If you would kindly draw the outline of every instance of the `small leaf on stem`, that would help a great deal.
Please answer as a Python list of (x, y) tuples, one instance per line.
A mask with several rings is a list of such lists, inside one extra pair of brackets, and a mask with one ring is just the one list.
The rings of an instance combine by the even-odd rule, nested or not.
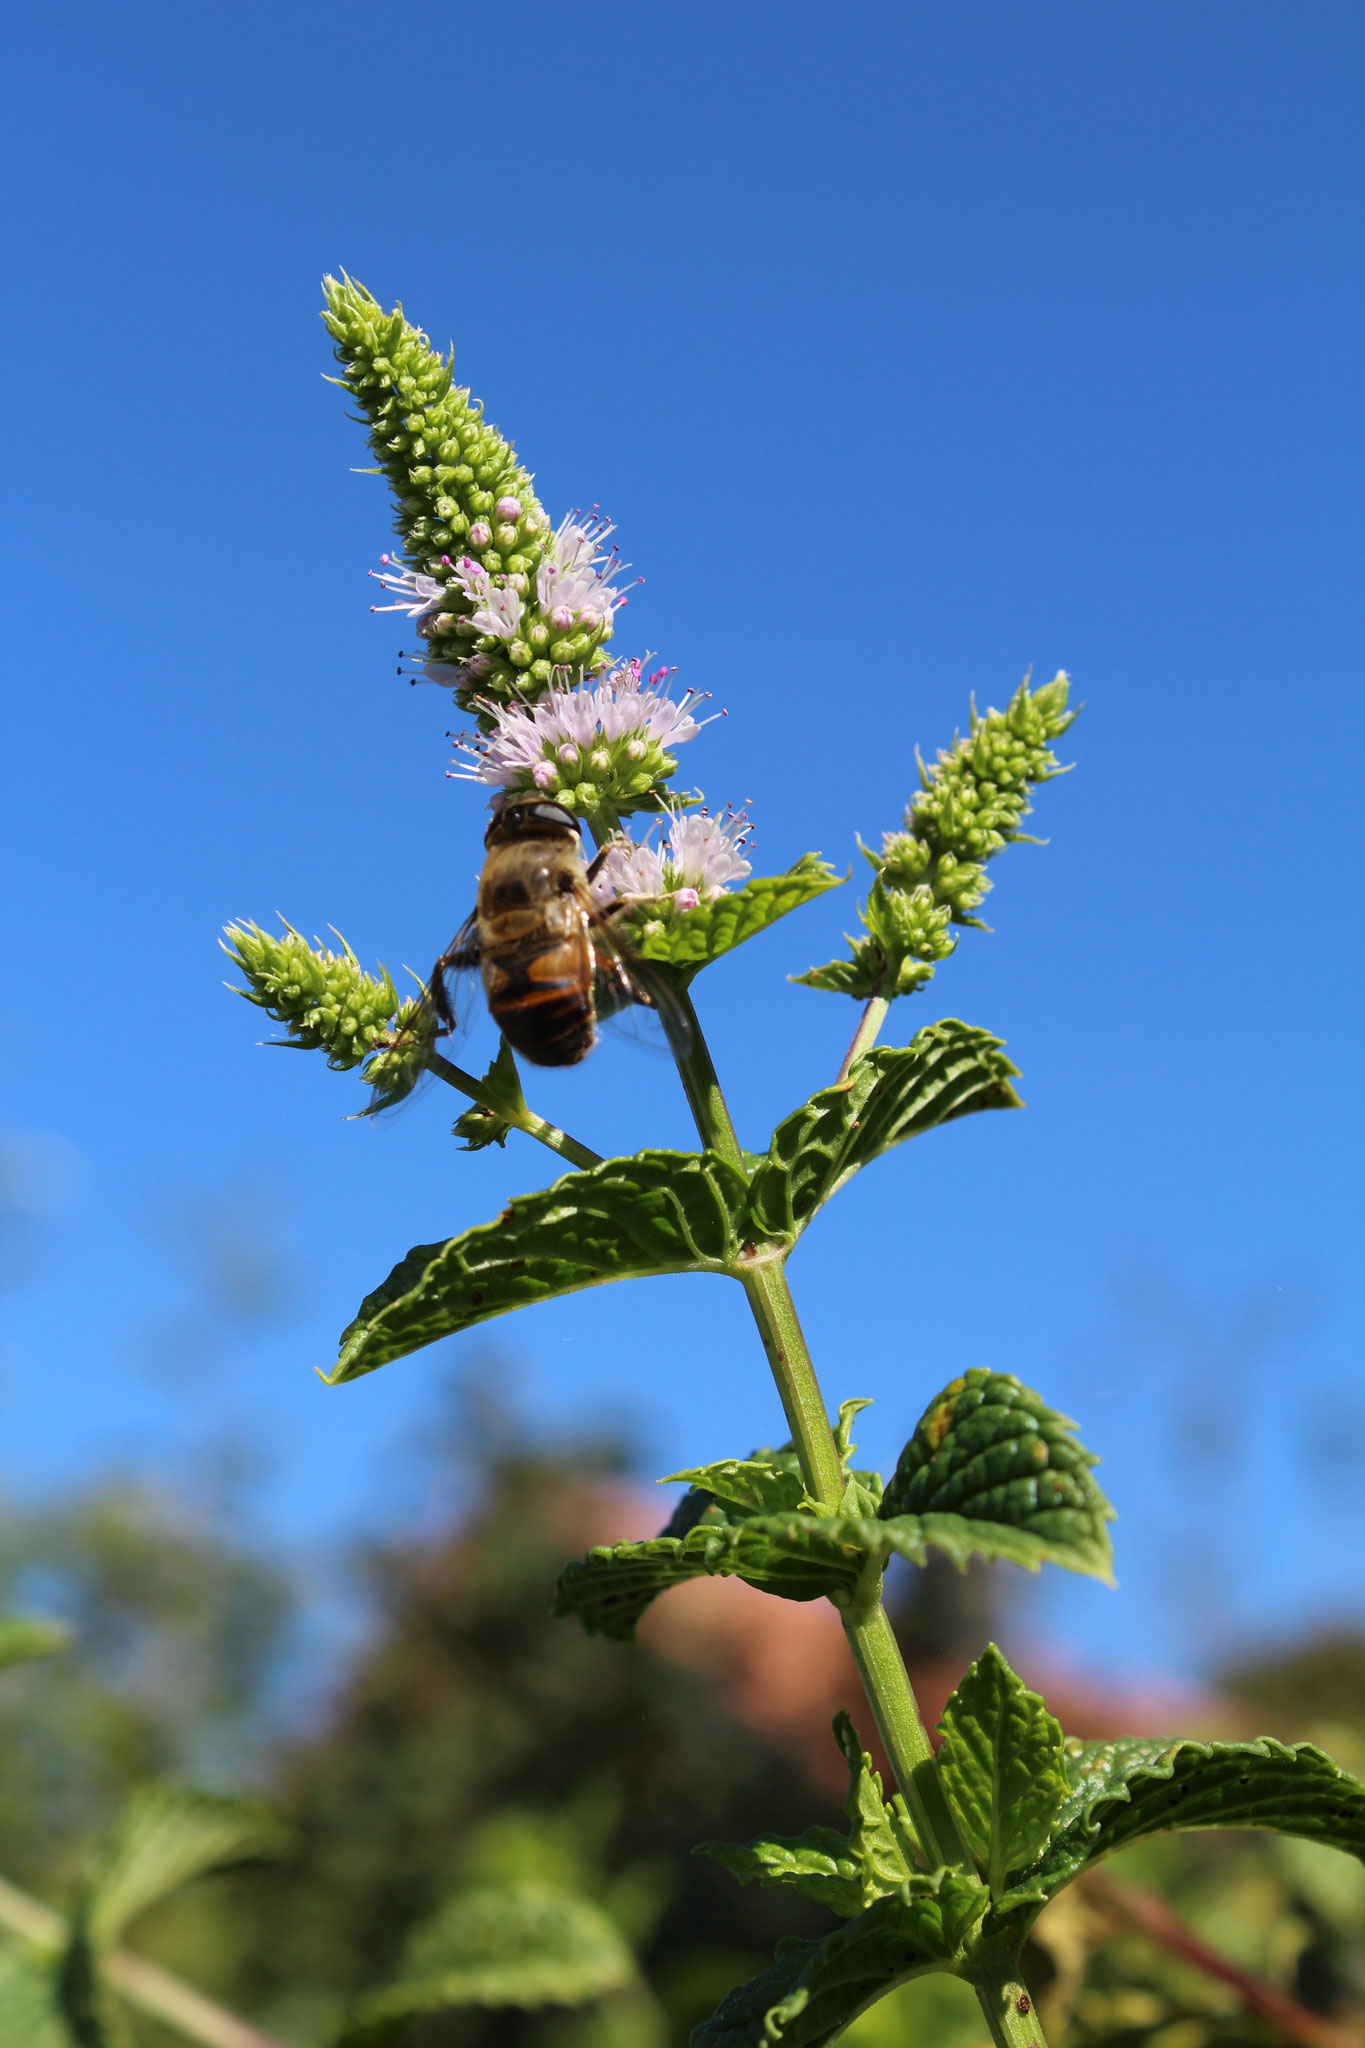
[(807, 853), (782, 875), (755, 877), (740, 888), (681, 911), (671, 897), (631, 904), (620, 916), (619, 929), (644, 959), (675, 969), (684, 985), (702, 968), (768, 928), (774, 922), (844, 882), (816, 853)]
[(1041, 1697), (1027, 1690), (996, 1647), (990, 1644), (949, 1697), (940, 1725), (944, 1739), (938, 1756), (944, 1787), (965, 1840), (996, 1898), (1004, 1894), (1010, 1873), (1034, 1860), (1042, 1849), (1067, 1790), (1061, 1725), (1048, 1713)]
[(1097, 1459), (1075, 1440), (1075, 1425), (1012, 1376), (972, 1367), (932, 1401), (906, 1446), (884, 1493), (880, 1512), (885, 1518), (946, 1512), (976, 1521), (1007, 1523), (1043, 1540), (1054, 1559), (1079, 1572), (1108, 1579), (1112, 1569), (1112, 1551), (1107, 1526), (1115, 1514), (1090, 1474)]
[(775, 1242), (792, 1244), (823, 1204), (861, 1167), (913, 1136), (975, 1111), (1021, 1106), (1010, 1082), (1018, 1073), (1000, 1049), (1001, 1042), (986, 1031), (949, 1019), (921, 1030), (908, 1048), (881, 1047), (854, 1062), (845, 1080), (820, 1091), (777, 1126), (767, 1158), (753, 1177), (750, 1206), (753, 1232)]
[(444, 1243), (415, 1247), (367, 1299), (343, 1336), (341, 1354), (327, 1384), (346, 1382), (432, 1342), (520, 1307), (606, 1282), (651, 1274), (730, 1271), (739, 1253), (746, 1188), (739, 1171), (712, 1155), (651, 1151), (565, 1176), (547, 1188), (514, 1198), (496, 1222), (476, 1227)]

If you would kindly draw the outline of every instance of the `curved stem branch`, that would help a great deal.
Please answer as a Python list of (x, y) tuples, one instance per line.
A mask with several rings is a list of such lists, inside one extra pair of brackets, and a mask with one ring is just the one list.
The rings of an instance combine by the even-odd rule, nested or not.
[(485, 1109), (548, 1147), (577, 1167), (584, 1169), (603, 1163), (601, 1156), (523, 1105), (519, 1111), (508, 1107), (501, 1099), (494, 1101), (478, 1080), (434, 1051), (429, 1056), (428, 1065), (441, 1079)]
[(675, 988), (678, 1012), (676, 1019), (666, 1008), (659, 1012), (696, 1126), (705, 1148), (714, 1151), (744, 1174), (745, 1170), (742, 1152), (696, 1012), (686, 988)]
[[(131, 2003), (206, 2048), (283, 2048), (280, 2042), (210, 2000), (192, 1986), (147, 1959), (117, 1948), (105, 1957), (104, 1970), (108, 1983)], [(43, 1950), (59, 1954), (69, 1938), (70, 1926), (64, 1917), (4, 1880), (0, 1880), (0, 1926)]]
[(854, 1062), (871, 1048), (875, 1042), (889, 1009), (889, 999), (875, 993), (867, 1004), (840, 1067), (835, 1084), (845, 1081)]

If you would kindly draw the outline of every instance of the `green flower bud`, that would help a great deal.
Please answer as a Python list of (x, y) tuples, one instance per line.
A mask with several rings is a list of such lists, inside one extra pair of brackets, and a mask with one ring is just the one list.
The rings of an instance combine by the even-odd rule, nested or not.
[(852, 957), (797, 977), (803, 984), (862, 997), (908, 993), (921, 986), (958, 943), (949, 925), (981, 925), (973, 914), (991, 887), (982, 864), (1021, 833), (1032, 787), (1063, 772), (1050, 746), (1078, 715), (1067, 707), (1069, 682), (1064, 672), (1032, 694), (1026, 678), (1003, 713), (991, 709), (982, 717), (972, 704), (969, 731), (927, 769), (920, 763), (921, 788), (907, 808), (902, 831), (885, 835), (881, 853), (861, 849), (878, 874), (867, 903), (859, 912), (869, 937), (849, 940)]
[(385, 1035), (401, 1004), (386, 968), (376, 977), (365, 974), (344, 938), (340, 954), (308, 943), (287, 923), (282, 937), (271, 935), (253, 923), (227, 926), (223, 948), (249, 982), (248, 988), (235, 990), (286, 1027), (289, 1036), (280, 1042), (304, 1049), (324, 1049), (331, 1068), (344, 1071), (361, 1064)]

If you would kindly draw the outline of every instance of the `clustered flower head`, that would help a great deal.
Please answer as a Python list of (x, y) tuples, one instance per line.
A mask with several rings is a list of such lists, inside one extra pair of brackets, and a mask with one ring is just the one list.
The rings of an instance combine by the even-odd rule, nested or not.
[(731, 883), (744, 880), (753, 872), (745, 854), (752, 827), (746, 813), (732, 813), (716, 818), (704, 810), (672, 814), (662, 845), (619, 839), (611, 843), (593, 886), (600, 902), (664, 899), (673, 910), (685, 911), (716, 900)]
[(364, 288), (346, 276), (326, 279), (324, 319), (334, 340), (343, 385), (368, 418), (371, 448), (393, 491), (401, 551), (384, 559), (378, 579), (397, 602), (377, 609), (402, 611), (417, 626), (430, 668), (483, 723), (482, 704), (504, 705), (541, 696), (560, 672), (606, 670), (614, 615), (624, 596), (614, 582), (622, 567), (604, 546), (612, 529), (598, 518), (573, 514), (555, 531), (535, 495), (532, 477), (465, 387), (454, 384), (451, 358), (439, 354), (398, 308), (387, 314)]
[[(428, 575), (385, 553), (379, 571), (368, 572), (395, 601), (370, 607), (374, 612), (400, 612), (415, 624), (428, 649), (421, 679), (442, 682), (487, 724), (501, 704), (535, 699), (575, 668), (591, 672), (607, 664), (604, 643), (612, 637), (614, 613), (627, 599), (613, 581), (625, 567), (603, 546), (614, 529), (599, 517), (569, 516), (552, 537), (532, 580), (524, 569), (501, 572), (488, 565), (498, 557), (486, 543), (506, 530), (476, 519), (468, 530), (471, 543), (484, 552), (441, 556)], [(494, 514), (521, 517), (520, 501), (509, 497), (495, 505)]]
[(849, 936), (850, 956), (794, 978), (804, 985), (866, 998), (912, 994), (932, 977), (935, 966), (955, 950), (959, 927), (982, 924), (974, 914), (991, 888), (984, 864), (1012, 840), (1021, 838), (1032, 788), (1063, 772), (1051, 747), (1078, 715), (1068, 707), (1069, 678), (1061, 671), (1049, 682), (1032, 691), (1027, 676), (1004, 711), (971, 712), (970, 728), (930, 766), (920, 768), (921, 788), (907, 808), (901, 830), (885, 834), (881, 851), (862, 848), (877, 877), (860, 915), (867, 936)]
[(352, 948), (342, 939), (340, 953), (309, 943), (287, 922), (281, 935), (270, 934), (251, 921), (226, 927), (224, 949), (247, 979), (248, 987), (237, 991), (288, 1029), (287, 1043), (307, 1049), (325, 1049), (331, 1067), (341, 1071), (359, 1065), (376, 1049), (401, 1004), (388, 970), (381, 968), (378, 977), (364, 973)]
[(692, 713), (703, 697), (689, 692), (678, 703), (665, 694), (671, 673), (663, 668), (646, 678), (640, 659), (626, 661), (597, 683), (585, 681), (573, 688), (553, 688), (535, 704), (488, 708), (488, 730), (458, 743), (468, 758), (450, 773), (510, 793), (542, 793), (579, 814), (593, 816), (607, 809), (619, 814), (653, 805), (677, 765), (672, 749), (695, 736), (701, 726)]
[(419, 637), (398, 673), (449, 688), (478, 731), (458, 742), (464, 758), (452, 773), (508, 794), (542, 792), (581, 816), (599, 819), (662, 806), (678, 746), (698, 732), (696, 692), (671, 700), (667, 669), (645, 676), (639, 659), (613, 665), (608, 649), (617, 612), (627, 599), (613, 525), (597, 511), (571, 513), (554, 529), (513, 449), (452, 375), (453, 356), (442, 357), (397, 308), (387, 314), (362, 286), (344, 276), (326, 280), (324, 319), (334, 340), (341, 382), (366, 415), (375, 458), (393, 490), (400, 550), (384, 554), (374, 576), (384, 597), (371, 609), (404, 616)]

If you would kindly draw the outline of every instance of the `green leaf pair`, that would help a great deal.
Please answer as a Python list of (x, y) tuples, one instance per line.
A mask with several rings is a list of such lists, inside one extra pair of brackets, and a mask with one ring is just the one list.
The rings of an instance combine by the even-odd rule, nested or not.
[[(705, 1843), (699, 1848), (745, 1882), (788, 1885), (848, 1918), (848, 1924), (820, 1942), (783, 1942), (771, 1969), (730, 1993), (710, 2020), (692, 2034), (693, 2048), (760, 2048), (772, 2041), (809, 2048), (834, 2039), (856, 2014), (908, 1976), (930, 1968), (973, 1977), (980, 1954), (1014, 1953), (1047, 1900), (1100, 1858), (1136, 1839), (1169, 1830), (1221, 1827), (1272, 1829), (1365, 1856), (1365, 1787), (1311, 1745), (1290, 1747), (1267, 1739), (1229, 1744), (1134, 1738), (1105, 1744), (1067, 1740), (1040, 1696), (1028, 1690), (993, 1644), (969, 1670), (944, 1708), (938, 1763), (945, 1794), (979, 1877), (946, 1867), (929, 1873), (914, 1868), (914, 1839), (900, 1798), (888, 1803), (845, 1715), (835, 1725), (850, 1766), (849, 1834), (817, 1827), (796, 1838), (762, 1837), (743, 1845)], [(922, 1918), (930, 1895), (944, 1914), (937, 1935)]]
[[(1010, 1376), (975, 1368), (938, 1395), (918, 1427), (884, 1495), (876, 1473), (852, 1472), (847, 1496), (871, 1511), (827, 1516), (803, 1507), (801, 1482), (790, 1453), (727, 1461), (678, 1474), (694, 1487), (667, 1530), (656, 1538), (597, 1547), (560, 1575), (556, 1613), (576, 1616), (588, 1632), (628, 1641), (641, 1614), (658, 1594), (693, 1577), (736, 1575), (763, 1591), (798, 1600), (848, 1598), (869, 1566), (882, 1568), (894, 1554), (922, 1565), (933, 1548), (963, 1570), (973, 1556), (1008, 1561), (1036, 1571), (1047, 1561), (1090, 1576), (1110, 1577), (1111, 1551), (1107, 1527), (1114, 1513), (1090, 1474), (1094, 1459), (1073, 1439), (1073, 1425)], [(913, 1484), (913, 1512), (898, 1511)], [(934, 1454), (924, 1463), (921, 1450), (932, 1441)]]
[(1016, 1071), (989, 1033), (949, 1019), (921, 1031), (906, 1049), (880, 1048), (854, 1064), (845, 1082), (819, 1092), (780, 1125), (751, 1180), (715, 1155), (650, 1150), (559, 1179), (548, 1188), (515, 1198), (495, 1223), (477, 1227), (443, 1243), (416, 1247), (363, 1303), (328, 1381), (340, 1384), (428, 1344), (520, 1307), (616, 1279), (705, 1271), (740, 1278), (759, 1259), (783, 1255), (825, 1202), (861, 1167), (904, 1140), (973, 1111), (1019, 1105), (1010, 1082)]
[(914, 1831), (902, 1797), (886, 1802), (880, 1780), (848, 1714), (840, 1711), (833, 1723), (834, 1733), (849, 1769), (849, 1786), (844, 1808), (850, 1825), (846, 1835), (825, 1826), (812, 1827), (797, 1837), (761, 1836), (744, 1844), (700, 1843), (695, 1853), (707, 1855), (743, 1883), (789, 1886), (846, 1918), (854, 1918), (878, 1899), (895, 1893), (916, 1874), (920, 1861)]
[(1067, 1741), (1039, 1695), (1029, 1692), (994, 1645), (968, 1671), (944, 1709), (939, 1766), (958, 1825), (992, 1894), (995, 1922), (1027, 1926), (1045, 1903), (1093, 1862), (1132, 1841), (1159, 1832), (1217, 1827), (1260, 1828), (1300, 1836), (1365, 1857), (1365, 1787), (1313, 1745), (1288, 1746), (1268, 1738), (1230, 1743), (1143, 1737), (1107, 1742)]

